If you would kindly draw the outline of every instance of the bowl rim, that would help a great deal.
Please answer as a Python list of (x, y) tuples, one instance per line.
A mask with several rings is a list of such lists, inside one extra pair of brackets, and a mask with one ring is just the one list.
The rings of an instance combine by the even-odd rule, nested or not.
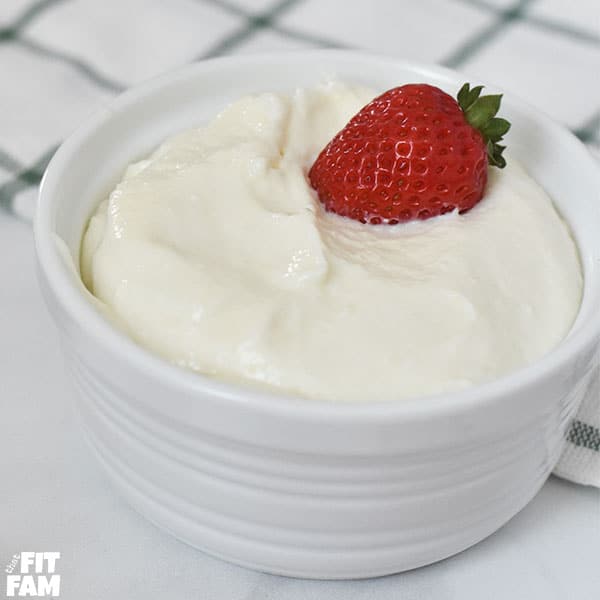
[[(59, 201), (55, 192), (62, 174), (76, 159), (77, 151), (112, 114), (132, 102), (150, 96), (165, 86), (232, 63), (248, 67), (267, 63), (319, 60), (326, 55), (329, 60), (371, 60), (407, 69), (426, 78), (433, 77), (452, 83), (461, 78), (460, 73), (445, 67), (405, 60), (363, 51), (322, 49), (309, 51), (219, 57), (193, 63), (150, 79), (118, 95), (79, 126), (60, 146), (48, 165), (40, 185), (34, 221), (35, 249), (39, 276), (43, 277), (59, 305), (77, 324), (81, 330), (91, 336), (107, 350), (149, 377), (191, 394), (210, 395), (224, 401), (269, 413), (289, 416), (300, 415), (309, 419), (354, 421), (369, 418), (380, 421), (392, 418), (422, 418), (433, 415), (449, 415), (484, 406), (508, 395), (530, 389), (540, 380), (558, 372), (571, 358), (597, 345), (600, 337), (600, 310), (595, 314), (587, 326), (567, 335), (555, 348), (533, 362), (490, 381), (474, 385), (463, 390), (395, 400), (355, 401), (311, 399), (287, 392), (217, 379), (175, 365), (139, 345), (109, 322), (85, 296), (67, 269), (54, 232), (53, 206)], [(547, 128), (566, 139), (570, 138), (571, 147), (579, 147), (580, 158), (594, 167), (600, 189), (600, 169), (587, 149), (573, 134), (536, 108), (510, 94), (511, 100), (525, 116), (533, 116)]]

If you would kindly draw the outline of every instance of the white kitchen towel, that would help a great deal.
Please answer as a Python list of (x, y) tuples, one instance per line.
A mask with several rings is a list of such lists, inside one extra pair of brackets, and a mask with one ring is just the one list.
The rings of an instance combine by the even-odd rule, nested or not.
[[(422, 0), (378, 0), (374, 2), (348, 2), (339, 0), (61, 0), (0, 0), (0, 208), (14, 216), (14, 228), (31, 220), (37, 184), (58, 144), (80, 121), (119, 92), (144, 79), (191, 61), (227, 53), (277, 52), (323, 47), (355, 47), (426, 62), (435, 62), (462, 70), (475, 83), (480, 77), (522, 97), (567, 126), (597, 154), (600, 148), (600, 89), (596, 78), (600, 62), (600, 9), (597, 0)], [(569, 432), (567, 448), (555, 473), (574, 482), (600, 486), (600, 384), (597, 373), (590, 385), (582, 407)], [(5, 257), (10, 249), (2, 248)]]
[(600, 366), (596, 366), (589, 382), (583, 401), (576, 418), (572, 423), (567, 438), (567, 445), (554, 471), (556, 475), (578, 483), (600, 487)]

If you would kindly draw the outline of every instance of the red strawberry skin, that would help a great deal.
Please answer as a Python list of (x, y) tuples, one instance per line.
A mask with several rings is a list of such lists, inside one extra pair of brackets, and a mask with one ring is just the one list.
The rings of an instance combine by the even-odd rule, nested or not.
[(389, 90), (362, 108), (322, 151), (309, 171), (309, 181), (327, 210), (365, 223), (378, 224), (395, 224), (417, 219), (425, 219), (456, 210), (463, 214), (482, 199), (487, 180), (488, 158), (486, 144), (481, 133), (467, 122), (465, 115), (455, 99), (438, 88), (427, 84), (408, 84)]

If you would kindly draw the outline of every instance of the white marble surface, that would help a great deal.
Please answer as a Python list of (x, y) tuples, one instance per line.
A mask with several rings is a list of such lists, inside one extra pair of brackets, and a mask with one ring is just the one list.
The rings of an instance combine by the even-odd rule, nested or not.
[[(600, 596), (600, 491), (551, 478), (534, 501), (500, 531), (470, 550), (435, 565), (395, 576), (354, 582), (326, 582), (295, 580), (252, 572), (206, 556), (159, 531), (129, 508), (107, 483), (81, 437), (71, 393), (62, 365), (57, 336), (43, 305), (34, 276), (32, 233), (30, 227), (0, 213), (0, 405), (0, 567), (4, 567), (14, 553), (25, 551), (60, 551), (61, 598), (72, 600), (170, 599), (237, 600), (389, 599), (532, 600), (597, 600)], [(5, 597), (5, 575), (0, 571), (0, 599)]]

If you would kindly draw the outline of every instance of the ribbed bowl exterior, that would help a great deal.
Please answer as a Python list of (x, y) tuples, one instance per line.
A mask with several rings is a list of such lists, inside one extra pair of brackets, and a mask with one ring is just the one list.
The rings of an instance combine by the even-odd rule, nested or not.
[[(67, 367), (78, 393), (78, 406), (88, 441), (113, 483), (140, 513), (178, 538), (213, 555), (257, 570), (290, 576), (316, 578), (360, 578), (389, 574), (431, 563), (466, 549), (495, 531), (521, 509), (533, 497), (548, 476), (563, 447), (566, 430), (585, 389), (591, 360), (579, 360), (568, 378), (549, 384), (516, 402), (530, 406), (530, 411), (502, 411), (502, 418), (489, 420), (491, 415), (474, 410), (446, 421), (391, 423), (400, 443), (389, 444), (389, 429), (378, 422), (360, 424), (361, 433), (357, 436), (354, 423), (337, 423), (335, 440), (346, 440), (345, 448), (329, 446), (327, 427), (308, 423), (288, 423), (285, 417), (255, 415), (248, 425), (254, 440), (241, 439), (233, 425), (229, 433), (214, 408), (220, 399), (179, 397), (177, 391), (148, 386), (147, 377), (118, 364), (65, 323), (61, 331), (74, 331), (75, 337), (63, 336)], [(267, 434), (290, 429), (287, 449)], [(369, 448), (360, 448), (360, 439), (370, 439)], [(508, 410), (515, 399), (507, 399)]]

